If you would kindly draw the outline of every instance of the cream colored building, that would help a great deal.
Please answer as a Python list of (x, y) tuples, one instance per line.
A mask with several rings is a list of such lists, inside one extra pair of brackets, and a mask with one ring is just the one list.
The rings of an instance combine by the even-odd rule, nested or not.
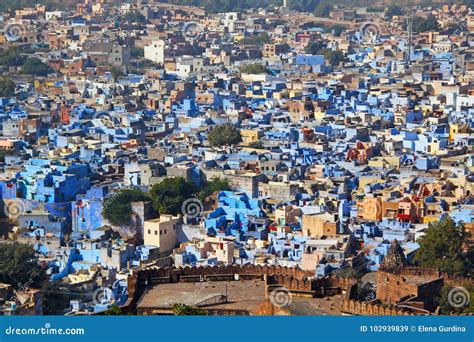
[(315, 237), (328, 236), (333, 236), (337, 234), (337, 221), (334, 216), (328, 213), (317, 213), (319, 214), (305, 215), (302, 216), (302, 231), (305, 236)]
[(211, 256), (215, 256), (218, 262), (221, 262), (227, 264), (232, 264), (233, 262), (234, 253), (235, 245), (233, 241), (229, 241), (221, 237), (206, 237), (205, 240), (199, 243), (199, 248), (201, 253), (201, 257), (205, 258), (209, 258)]
[(149, 60), (155, 63), (163, 65), (164, 63), (164, 56), (165, 42), (162, 40), (156, 40), (158, 41), (153, 41), (151, 44), (144, 47), (144, 58)]
[(159, 248), (159, 253), (162, 254), (170, 253), (178, 245), (177, 232), (182, 223), (182, 219), (180, 215), (176, 216), (168, 215), (161, 215), (160, 218), (144, 221), (144, 245), (155, 246)]

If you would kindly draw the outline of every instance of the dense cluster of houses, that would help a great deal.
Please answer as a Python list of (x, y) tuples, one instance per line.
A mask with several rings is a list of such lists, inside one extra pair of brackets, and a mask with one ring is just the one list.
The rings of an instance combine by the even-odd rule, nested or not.
[[(330, 17), (346, 26), (339, 35), (313, 18), (281, 7), (244, 12), (210, 14), (196, 8), (141, 1), (115, 6), (109, 1), (81, 0), (71, 11), (49, 11), (42, 5), (2, 16), (1, 50), (25, 46), (50, 67), (50, 75), (32, 78), (19, 74), (21, 66), (7, 68), (16, 84), (15, 96), (0, 98), (1, 148), (6, 154), (0, 166), (0, 200), (3, 206), (5, 243), (16, 241), (31, 244), (46, 264), (50, 278), (68, 288), (91, 294), (99, 288), (110, 288), (114, 297), (71, 301), (70, 313), (83, 311), (96, 312), (127, 300), (127, 280), (131, 271), (149, 264), (165, 266), (268, 265), (299, 268), (320, 279), (352, 265), (356, 255), (363, 252), (365, 271), (377, 271), (396, 239), (408, 261), (419, 247), (417, 241), (430, 224), (448, 216), (474, 230), (474, 84), (474, 44), (468, 39), (474, 25), (469, 8), (454, 5), (419, 9), (416, 16), (436, 18), (440, 29), (416, 34), (408, 42), (401, 17), (388, 18), (364, 10), (333, 9)], [(116, 227), (103, 216), (105, 206), (123, 189), (138, 188), (145, 192), (168, 177), (181, 177), (199, 188), (216, 178), (228, 180), (231, 189), (214, 193), (190, 213), (154, 215), (146, 201), (132, 203), (132, 223)], [(228, 122), (240, 130), (241, 143), (213, 147), (207, 138), (212, 129)], [(370, 34), (358, 28), (363, 21), (372, 21), (376, 30)], [(310, 54), (308, 47), (322, 41), (326, 47), (321, 53)], [(334, 62), (330, 52), (339, 51), (344, 57)], [(12, 25), (16, 25), (19, 36), (11, 36)], [(256, 63), (264, 68), (254, 73)], [(11, 312), (19, 305), (12, 303)]]

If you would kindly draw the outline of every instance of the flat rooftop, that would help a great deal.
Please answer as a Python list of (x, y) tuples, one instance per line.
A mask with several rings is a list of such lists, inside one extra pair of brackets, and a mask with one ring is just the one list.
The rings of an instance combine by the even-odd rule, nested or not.
[[(174, 304), (180, 303), (192, 306), (226, 310), (244, 310), (252, 312), (256, 310), (265, 300), (266, 287), (264, 280), (248, 280), (244, 281), (226, 281), (186, 283), (178, 283), (158, 284), (146, 292), (142, 297), (137, 307), (140, 309), (150, 308), (161, 309), (171, 309)], [(224, 299), (227, 293), (227, 300)]]

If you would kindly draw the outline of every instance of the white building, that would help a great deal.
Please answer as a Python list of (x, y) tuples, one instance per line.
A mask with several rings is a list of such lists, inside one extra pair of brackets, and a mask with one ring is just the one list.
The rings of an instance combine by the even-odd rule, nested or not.
[(151, 44), (144, 47), (144, 58), (150, 60), (155, 63), (164, 65), (164, 56), (165, 42), (162, 40), (156, 40), (158, 41), (153, 41)]
[(183, 56), (176, 59), (176, 74), (181, 77), (187, 77), (191, 74), (194, 73), (198, 73), (202, 71), (203, 63), (203, 59), (201, 58), (189, 56)]

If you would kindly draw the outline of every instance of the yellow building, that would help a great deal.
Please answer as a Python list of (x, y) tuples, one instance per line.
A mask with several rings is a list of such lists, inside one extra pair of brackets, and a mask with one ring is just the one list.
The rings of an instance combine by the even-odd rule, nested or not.
[(261, 137), (263, 136), (263, 132), (260, 130), (241, 130), (240, 133), (241, 131), (242, 140), (245, 145), (249, 145), (249, 144), (258, 142)]
[(320, 237), (324, 235), (337, 235), (337, 222), (334, 216), (328, 213), (317, 213), (319, 214), (307, 215), (302, 215), (302, 230), (304, 235), (314, 237)]
[(376, 157), (368, 161), (368, 166), (371, 167), (380, 168), (384, 168), (399, 167), (400, 165), (400, 158), (398, 157)]
[(449, 140), (450, 142), (454, 141), (454, 135), (460, 133), (469, 133), (469, 125), (467, 124), (450, 124), (449, 129)]
[(382, 183), (384, 183), (384, 180), (377, 176), (361, 176), (359, 180), (359, 189), (364, 189), (365, 186), (369, 184)]

